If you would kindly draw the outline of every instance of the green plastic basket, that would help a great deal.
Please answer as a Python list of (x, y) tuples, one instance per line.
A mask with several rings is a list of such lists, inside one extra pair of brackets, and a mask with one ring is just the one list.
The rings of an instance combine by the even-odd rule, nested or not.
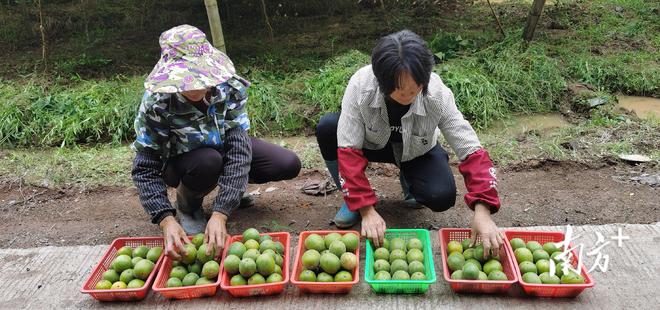
[(425, 293), (431, 284), (436, 282), (436, 277), (433, 259), (433, 253), (431, 244), (429, 231), (425, 229), (387, 229), (385, 235), (385, 239), (400, 238), (406, 240), (417, 238), (422, 241), (424, 248), (424, 263), (426, 280), (375, 280), (373, 266), (373, 249), (369, 240), (366, 241), (365, 281), (371, 286), (374, 292), (379, 293), (388, 293), (392, 294), (407, 293)]

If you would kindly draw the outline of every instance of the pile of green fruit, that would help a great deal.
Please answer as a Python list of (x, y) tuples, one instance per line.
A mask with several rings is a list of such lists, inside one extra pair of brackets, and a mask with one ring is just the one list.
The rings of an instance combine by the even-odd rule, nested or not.
[(409, 239), (407, 242), (401, 238), (393, 238), (390, 240), (384, 239), (383, 247), (377, 248), (373, 253), (373, 262), (374, 280), (426, 280), (425, 271), (423, 242), (416, 238)]
[(166, 285), (167, 288), (199, 285), (211, 284), (215, 283), (219, 272), (220, 266), (214, 259), (215, 253), (215, 249), (211, 248), (209, 256), (206, 252), (209, 244), (204, 243), (204, 234), (199, 233), (192, 238), (191, 242), (184, 245), (185, 252), (181, 254), (181, 261), (172, 261), (172, 267)]
[(336, 233), (330, 233), (323, 237), (317, 234), (310, 234), (304, 241), (305, 251), (301, 258), (303, 269), (299, 276), (299, 281), (308, 282), (349, 282), (353, 281), (352, 271), (358, 266), (358, 258), (353, 252), (357, 249), (359, 238), (355, 233), (347, 233), (343, 235)]
[(230, 286), (251, 285), (270, 283), (275, 283), (283, 281), (282, 268), (284, 260), (284, 246), (280, 241), (274, 242), (271, 237), (264, 234), (261, 237), (259, 231), (253, 228), (249, 228), (242, 233), (243, 242), (236, 241), (231, 244), (227, 251), (227, 255), (224, 260), (224, 269), (231, 277), (230, 282)]
[(452, 272), (451, 279), (458, 280), (483, 280), (504, 281), (508, 280), (498, 257), (492, 257), (486, 261), (484, 258), (484, 250), (483, 245), (479, 244), (470, 248), (471, 239), (465, 239), (461, 242), (455, 241), (450, 241), (447, 245), (447, 265)]
[[(563, 252), (554, 242), (548, 242), (542, 245), (536, 241), (528, 241), (526, 244), (521, 238), (515, 238), (510, 240), (511, 245), (522, 275), (522, 280), (527, 283), (536, 284), (583, 284), (585, 280), (581, 275), (571, 270), (565, 275), (563, 269), (563, 262), (556, 257)], [(555, 270), (554, 274), (550, 274), (550, 264), (555, 263)]]
[(117, 257), (111, 262), (111, 268), (104, 272), (100, 281), (96, 284), (95, 288), (100, 290), (111, 289), (142, 288), (145, 285), (145, 281), (153, 270), (162, 253), (163, 249), (159, 246), (151, 248), (143, 245), (133, 249), (128, 246), (124, 246), (117, 251)]

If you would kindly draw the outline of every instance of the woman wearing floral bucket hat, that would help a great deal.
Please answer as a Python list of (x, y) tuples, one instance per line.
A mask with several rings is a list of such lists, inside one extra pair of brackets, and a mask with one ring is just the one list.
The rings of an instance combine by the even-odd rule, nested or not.
[[(181, 25), (166, 31), (160, 35), (161, 58), (147, 78), (144, 84), (146, 90), (135, 121), (136, 139), (131, 148), (136, 152), (132, 172), (132, 178), (138, 190), (141, 203), (153, 222), (160, 225), (164, 234), (167, 254), (176, 260), (187, 241), (186, 234), (205, 233), (205, 242), (209, 243), (219, 256), (227, 236), (226, 229), (227, 218), (240, 204), (248, 182), (259, 183), (295, 178), (301, 169), (300, 160), (294, 153), (279, 146), (248, 136), (247, 131), (250, 125), (246, 108), (248, 82), (236, 74), (232, 61), (224, 54), (211, 45), (202, 31), (190, 25)], [(219, 190), (213, 204), (213, 212), (207, 223), (202, 211), (203, 198), (217, 186)], [(176, 187), (176, 203), (173, 207), (167, 197), (167, 186)], [(181, 225), (174, 219), (175, 214), (179, 216)]]

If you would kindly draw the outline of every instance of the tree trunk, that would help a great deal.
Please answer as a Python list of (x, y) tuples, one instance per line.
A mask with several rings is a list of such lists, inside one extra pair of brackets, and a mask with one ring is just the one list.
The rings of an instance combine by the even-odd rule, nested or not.
[(47, 69), (47, 51), (45, 29), (43, 21), (43, 12), (42, 7), (41, 0), (37, 0), (36, 2), (38, 11), (39, 19), (39, 28), (41, 36), (42, 54), (42, 59), (44, 66), (44, 71), (48, 70)]
[(266, 0), (261, 0), (261, 6), (262, 12), (264, 19), (266, 25), (268, 29), (269, 35), (270, 40), (272, 41), (274, 37), (273, 30), (272, 26), (271, 26), (267, 12), (265, 1)]
[(217, 4), (217, 0), (204, 0), (205, 4), (213, 41), (213, 45), (220, 50), (226, 54), (226, 49), (224, 37), (220, 18)]
[(534, 0), (532, 7), (528, 16), (524, 30), (523, 37), (525, 41), (531, 41), (533, 37), (538, 21), (540, 18), (545, 2), (545, 0)]

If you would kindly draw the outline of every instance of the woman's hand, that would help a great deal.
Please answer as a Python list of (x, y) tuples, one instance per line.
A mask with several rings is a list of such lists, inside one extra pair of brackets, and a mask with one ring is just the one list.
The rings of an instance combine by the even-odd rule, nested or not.
[(215, 260), (220, 259), (227, 237), (228, 237), (226, 228), (227, 216), (219, 212), (214, 211), (206, 226), (204, 241), (208, 244), (207, 251), (207, 255), (211, 254), (211, 249), (214, 248), (215, 250)]
[(490, 213), (490, 208), (482, 203), (477, 203), (474, 210), (475, 210), (472, 223), (471, 244), (474, 246), (477, 236), (481, 237), (483, 248), (484, 246), (484, 259), (488, 258), (492, 250), (493, 257), (499, 256), (499, 248), (504, 242), (504, 235), (498, 228), (491, 218)]
[(382, 217), (378, 214), (373, 206), (367, 206), (359, 209), (362, 219), (361, 224), (361, 233), (364, 237), (369, 239), (373, 243), (376, 248), (381, 247), (383, 244), (384, 236), (386, 228), (386, 224)]
[(161, 221), (159, 225), (162, 229), (165, 243), (165, 252), (167, 256), (176, 261), (181, 259), (180, 252), (185, 254), (184, 243), (190, 243), (187, 237), (185, 232), (181, 226), (172, 215), (166, 217)]

